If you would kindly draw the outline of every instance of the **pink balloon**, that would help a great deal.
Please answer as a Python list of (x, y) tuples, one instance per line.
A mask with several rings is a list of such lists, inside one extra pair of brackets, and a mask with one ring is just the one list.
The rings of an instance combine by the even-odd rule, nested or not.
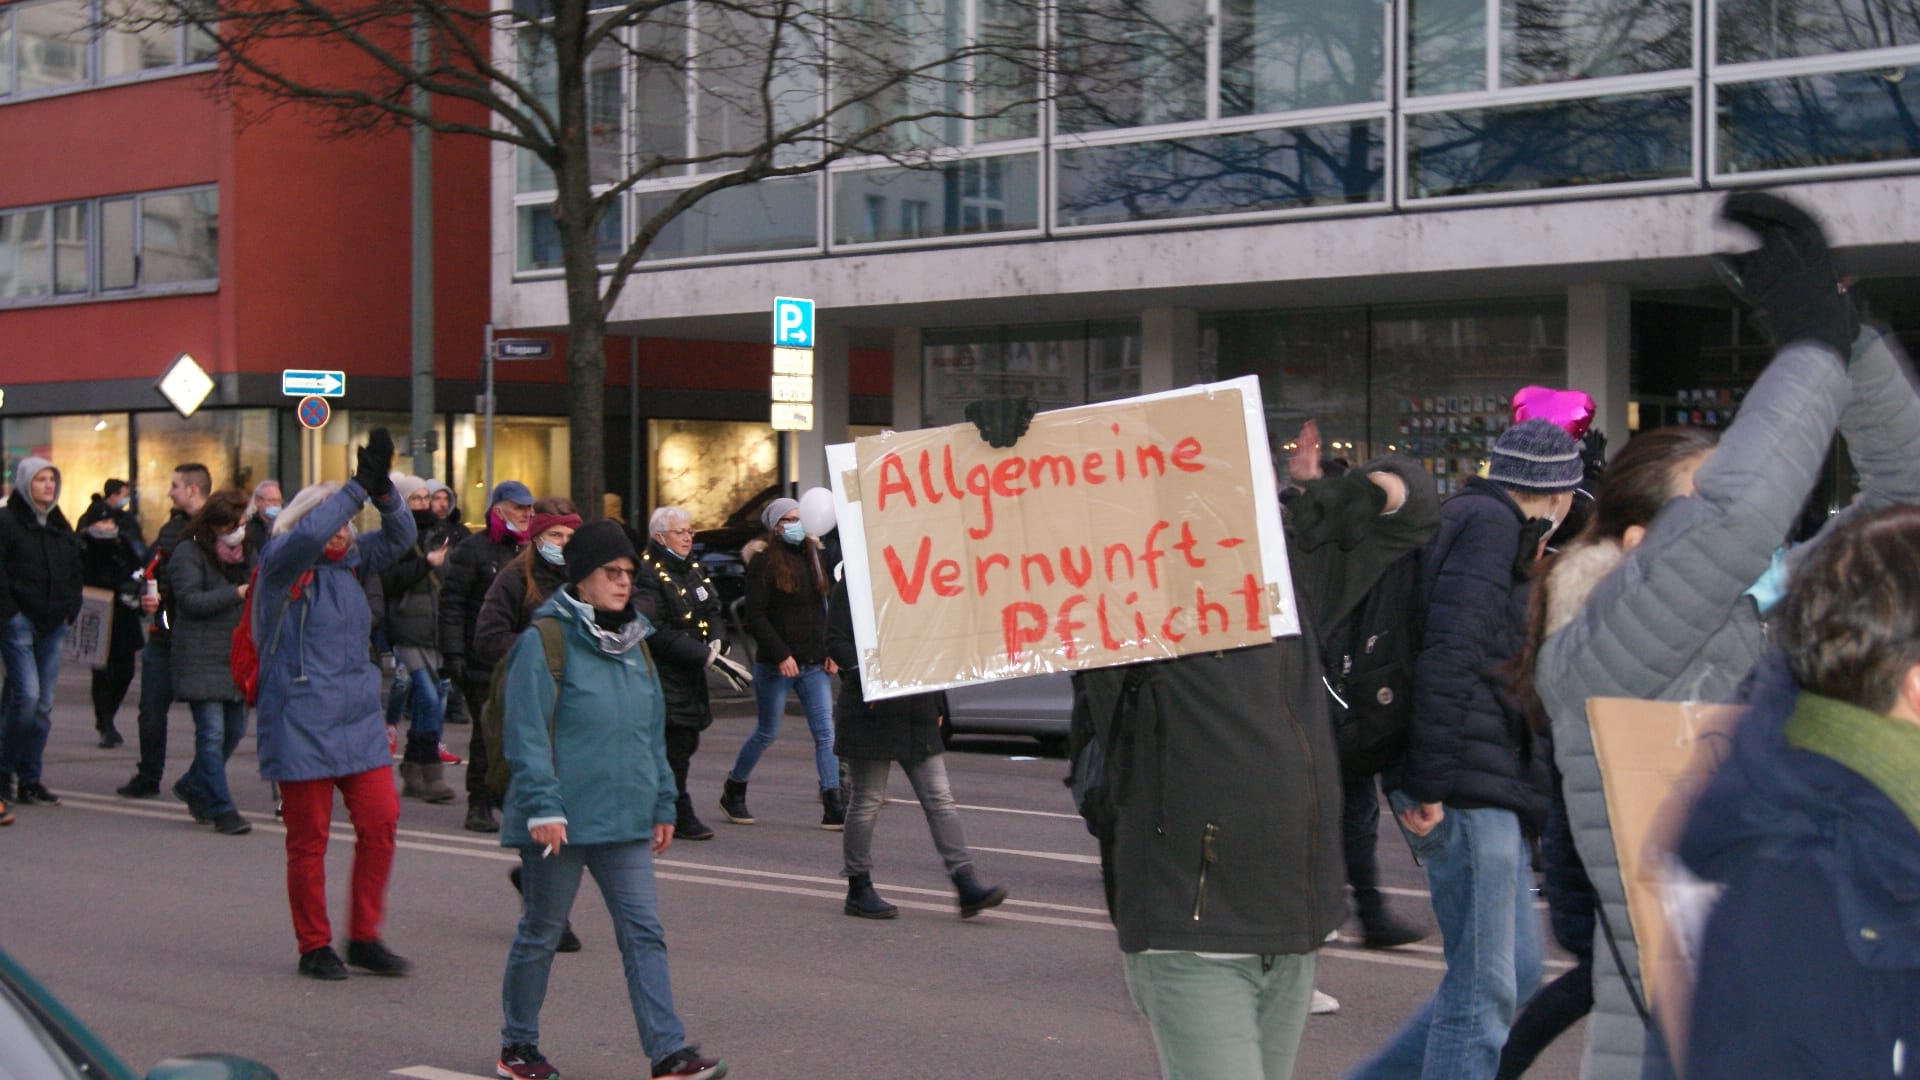
[(1585, 392), (1576, 390), (1561, 391), (1539, 386), (1528, 386), (1516, 392), (1512, 405), (1514, 423), (1536, 418), (1546, 419), (1565, 430), (1576, 440), (1583, 438), (1589, 427), (1595, 412), (1594, 400)]

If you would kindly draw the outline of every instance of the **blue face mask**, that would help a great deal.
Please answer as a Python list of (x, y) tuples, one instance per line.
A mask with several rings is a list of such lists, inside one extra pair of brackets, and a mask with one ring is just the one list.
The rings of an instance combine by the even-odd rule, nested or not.
[(562, 546), (549, 542), (540, 542), (537, 546), (538, 553), (544, 560), (553, 565), (558, 566), (564, 566), (564, 554)]
[(795, 522), (783, 526), (781, 532), (782, 537), (788, 544), (799, 545), (805, 538), (805, 529), (803, 524)]
[(282, 506), (271, 505), (263, 508), (260, 513), (263, 518), (270, 522), (276, 519), (282, 511)]

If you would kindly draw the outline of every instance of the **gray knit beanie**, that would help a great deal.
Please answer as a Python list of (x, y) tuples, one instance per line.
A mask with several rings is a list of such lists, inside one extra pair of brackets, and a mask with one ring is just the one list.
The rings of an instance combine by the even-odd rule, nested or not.
[(1584, 470), (1577, 443), (1567, 432), (1549, 420), (1534, 417), (1507, 428), (1498, 436), (1491, 450), (1487, 480), (1506, 488), (1529, 493), (1549, 494), (1575, 490), (1583, 480)]

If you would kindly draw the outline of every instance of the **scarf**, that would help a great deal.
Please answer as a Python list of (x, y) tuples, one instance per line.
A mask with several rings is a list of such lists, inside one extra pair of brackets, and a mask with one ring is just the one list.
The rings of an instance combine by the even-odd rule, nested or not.
[(1863, 778), (1897, 805), (1916, 830), (1920, 832), (1920, 726), (1898, 718), (1881, 715), (1837, 700), (1802, 691), (1784, 731), (1788, 745), (1830, 758)]

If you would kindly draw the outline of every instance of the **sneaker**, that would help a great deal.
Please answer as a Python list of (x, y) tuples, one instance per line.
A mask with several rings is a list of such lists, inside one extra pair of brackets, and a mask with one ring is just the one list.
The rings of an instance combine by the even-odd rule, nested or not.
[(696, 1046), (689, 1045), (653, 1065), (651, 1075), (655, 1078), (669, 1077), (679, 1080), (719, 1080), (727, 1075), (727, 1066), (722, 1060), (705, 1058), (700, 1055)]
[(114, 728), (100, 729), (99, 749), (112, 749), (124, 745), (124, 737)]
[(117, 795), (126, 798), (139, 799), (156, 797), (159, 793), (159, 781), (141, 774), (136, 774), (128, 782), (115, 789)]
[(547, 1061), (534, 1044), (526, 1043), (502, 1047), (496, 1070), (498, 1076), (510, 1080), (558, 1080), (559, 1071)]
[(215, 816), (213, 820), (214, 827), (218, 833), (229, 835), (242, 835), (251, 832), (251, 824), (246, 818), (236, 811), (229, 811)]
[(349, 941), (346, 962), (376, 975), (387, 976), (399, 976), (407, 974), (411, 967), (410, 962), (392, 952), (378, 939), (370, 941)]
[(301, 954), (298, 965), (298, 973), (303, 976), (324, 981), (340, 981), (348, 978), (348, 972), (339, 957), (330, 946), (324, 946)]
[(1336, 1013), (1340, 1008), (1340, 1002), (1330, 995), (1314, 988), (1309, 1011), (1311, 1015), (1324, 1015)]
[(172, 787), (172, 792), (174, 796), (186, 805), (192, 818), (196, 824), (206, 824), (210, 819), (207, 804), (183, 786), (184, 780), (175, 783)]
[(57, 806), (61, 805), (61, 799), (39, 782), (26, 782), (18, 785), (16, 802), (23, 805), (32, 805)]
[(464, 764), (464, 759), (448, 750), (442, 742), (438, 746), (439, 761), (444, 765), (453, 766)]

